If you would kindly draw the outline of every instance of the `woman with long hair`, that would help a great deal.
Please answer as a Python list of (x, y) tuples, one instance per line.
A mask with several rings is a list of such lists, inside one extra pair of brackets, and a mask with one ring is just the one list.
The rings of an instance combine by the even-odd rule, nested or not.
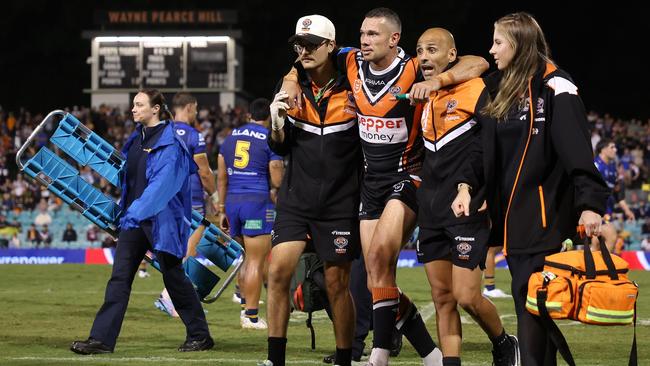
[(518, 321), (518, 335), (523, 365), (543, 365), (546, 357), (555, 357), (546, 355), (547, 334), (539, 318), (527, 312), (525, 308), (528, 280), (531, 274), (542, 270), (545, 256), (559, 252), (563, 241), (576, 235), (576, 225), (583, 225), (588, 236), (599, 235), (608, 189), (594, 165), (585, 110), (574, 83), (568, 74), (557, 67), (551, 58), (549, 48), (539, 24), (530, 14), (520, 12), (507, 15), (497, 20), (494, 26), (493, 44), (490, 52), (499, 70), (484, 78), (492, 99), (482, 111), (490, 118), (482, 125), (483, 162), (487, 188), (487, 201), (492, 223), (491, 243), (502, 243), (512, 277), (512, 290)]

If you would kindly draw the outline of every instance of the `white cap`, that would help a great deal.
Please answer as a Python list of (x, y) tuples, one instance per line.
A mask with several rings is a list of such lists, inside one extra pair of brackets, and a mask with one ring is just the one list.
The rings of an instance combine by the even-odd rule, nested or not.
[(292, 42), (299, 38), (305, 39), (307, 41), (314, 44), (318, 44), (325, 40), (335, 40), (335, 28), (333, 23), (326, 17), (319, 15), (310, 15), (301, 17), (297, 22), (295, 34), (288, 41)]

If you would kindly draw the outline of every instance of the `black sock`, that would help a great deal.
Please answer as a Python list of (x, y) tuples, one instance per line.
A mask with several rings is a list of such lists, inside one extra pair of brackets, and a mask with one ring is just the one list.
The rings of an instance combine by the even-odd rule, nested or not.
[(461, 366), (461, 361), (460, 357), (443, 357), (442, 362), (443, 362), (443, 366)]
[(388, 350), (391, 348), (392, 333), (394, 328), (398, 309), (399, 293), (397, 287), (389, 287), (385, 288), (372, 288), (373, 304), (373, 324), (374, 328), (373, 335), (373, 348), (380, 348)]
[(400, 318), (396, 324), (397, 327), (412, 345), (420, 357), (423, 358), (430, 354), (436, 347), (436, 345), (428, 331), (420, 315), (415, 306), (406, 295), (400, 293), (400, 302), (399, 306), (400, 312)]
[(345, 366), (351, 366), (351, 362), (352, 352), (351, 348), (343, 349), (341, 349), (337, 347), (336, 350), (334, 365)]
[(496, 337), (490, 337), (494, 349), (502, 353), (510, 348), (510, 342), (505, 331), (505, 329), (503, 329), (500, 335)]
[(272, 361), (274, 366), (285, 366), (285, 359), (287, 338), (283, 337), (268, 337), (268, 360)]

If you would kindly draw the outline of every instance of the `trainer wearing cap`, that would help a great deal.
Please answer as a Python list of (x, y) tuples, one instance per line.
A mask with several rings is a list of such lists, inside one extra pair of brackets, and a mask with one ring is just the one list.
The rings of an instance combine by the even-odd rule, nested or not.
[(297, 80), (302, 89), (302, 98), (309, 101), (302, 109), (288, 107), (286, 91), (278, 91), (271, 105), (272, 132), (268, 143), (273, 151), (288, 158), (287, 170), (278, 194), (277, 215), (272, 234), (272, 250), (269, 270), (267, 311), (269, 335), (268, 342), (268, 359), (261, 365), (284, 366), (289, 312), (289, 294), (290, 281), (301, 254), (308, 246), (315, 251), (324, 263), (325, 281), (334, 324), (336, 347), (335, 364), (344, 366), (351, 364), (351, 349), (355, 320), (355, 312), (349, 290), (351, 261), (360, 255), (360, 244), (358, 222), (359, 192), (362, 158), (358, 136), (355, 105), (351, 101), (349, 84), (344, 74), (338, 72), (334, 63), (336, 54), (335, 29), (331, 20), (319, 15), (309, 15), (298, 19), (295, 33), (289, 40), (298, 56), (296, 66)]
[(288, 39), (289, 43), (291, 44), (298, 41), (304, 41), (316, 45), (323, 43), (325, 41), (330, 40), (335, 42), (335, 28), (332, 22), (326, 17), (319, 15), (309, 15), (301, 18), (297, 21), (295, 34)]

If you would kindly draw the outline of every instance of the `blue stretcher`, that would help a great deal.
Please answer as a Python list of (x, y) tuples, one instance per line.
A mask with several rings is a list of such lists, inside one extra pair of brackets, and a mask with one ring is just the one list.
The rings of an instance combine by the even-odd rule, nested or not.
[[(19, 150), (16, 157), (17, 164), (24, 173), (46, 188), (114, 238), (119, 234), (118, 224), (121, 211), (119, 205), (112, 199), (84, 180), (74, 166), (56, 153), (44, 145), (30, 158), (23, 162), (23, 155), (50, 119), (59, 118), (58, 126), (50, 138), (51, 143), (82, 167), (88, 166), (112, 184), (119, 187), (119, 178), (125, 163), (125, 157), (110, 144), (88, 128), (72, 115), (60, 110), (55, 110), (48, 114), (36, 128)], [(213, 296), (208, 297), (220, 280), (219, 276), (210, 270), (194, 257), (188, 257), (183, 266), (186, 274), (194, 285), (202, 302), (209, 303), (215, 302), (236, 276), (241, 267), (245, 253), (241, 245), (231, 238), (196, 211), (192, 211), (191, 224), (192, 232), (200, 226), (206, 226), (197, 248), (198, 252), (227, 274), (227, 278)], [(159, 263), (148, 255), (144, 258), (160, 271)]]

